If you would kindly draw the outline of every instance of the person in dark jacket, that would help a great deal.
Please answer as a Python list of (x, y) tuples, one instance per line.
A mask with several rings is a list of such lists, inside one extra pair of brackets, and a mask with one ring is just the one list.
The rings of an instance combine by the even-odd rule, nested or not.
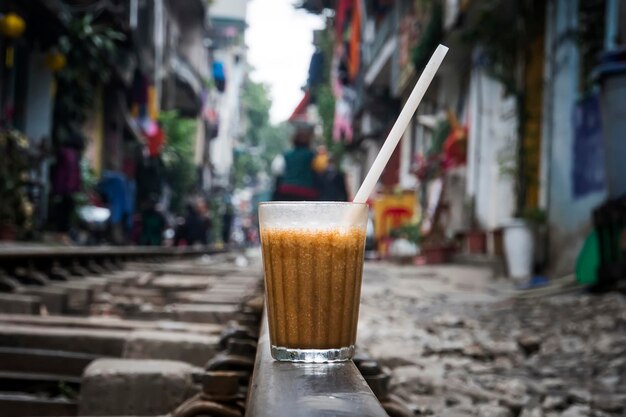
[(344, 173), (337, 167), (334, 161), (334, 158), (331, 158), (325, 171), (319, 175), (320, 188), (319, 201), (338, 201), (343, 202), (348, 201), (348, 194), (345, 177)]
[(310, 147), (313, 136), (313, 132), (311, 128), (301, 128), (293, 135), (293, 148), (285, 153), (277, 157), (272, 163), (272, 170), (277, 177), (276, 186), (273, 199), (281, 201), (308, 201), (317, 200), (319, 196), (319, 190), (316, 184), (316, 174), (314, 170), (313, 164), (316, 154)]

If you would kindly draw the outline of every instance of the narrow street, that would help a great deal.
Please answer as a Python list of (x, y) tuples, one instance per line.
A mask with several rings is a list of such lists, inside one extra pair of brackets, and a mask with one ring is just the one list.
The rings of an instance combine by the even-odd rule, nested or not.
[(626, 0), (0, 0), (0, 265), (0, 417), (352, 417), (626, 417), (626, 13)]
[(505, 417), (510, 416), (536, 417), (543, 416), (622, 416), (626, 409), (626, 298), (618, 293), (596, 296), (573, 293), (549, 296), (534, 295), (522, 300), (506, 279), (492, 279), (490, 270), (481, 267), (447, 266), (417, 268), (369, 263), (365, 268), (359, 329), (359, 346), (392, 370), (391, 392), (403, 399), (416, 411), (416, 415)]

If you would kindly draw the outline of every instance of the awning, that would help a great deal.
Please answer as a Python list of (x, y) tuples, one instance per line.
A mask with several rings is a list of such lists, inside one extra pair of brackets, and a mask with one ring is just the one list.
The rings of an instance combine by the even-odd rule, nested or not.
[(189, 86), (195, 95), (199, 97), (202, 90), (202, 86), (200, 78), (198, 77), (188, 63), (179, 57), (174, 54), (171, 58), (170, 63), (172, 71), (177, 78), (181, 81)]
[(288, 121), (292, 123), (304, 122), (308, 122), (307, 117), (307, 108), (310, 103), (311, 96), (310, 91), (307, 90), (301, 100), (292, 114), (289, 118)]
[(170, 58), (170, 66), (172, 74), (175, 78), (178, 85), (182, 87), (175, 90), (174, 103), (174, 108), (178, 109), (182, 114), (195, 115), (199, 114), (202, 109), (202, 82), (200, 78), (188, 63), (178, 56), (175, 55)]

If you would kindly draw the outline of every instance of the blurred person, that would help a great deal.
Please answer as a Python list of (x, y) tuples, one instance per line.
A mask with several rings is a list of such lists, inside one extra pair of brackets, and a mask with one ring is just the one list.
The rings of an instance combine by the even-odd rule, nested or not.
[(316, 183), (316, 171), (314, 165), (316, 154), (310, 147), (313, 137), (313, 132), (312, 128), (301, 128), (294, 133), (292, 140), (294, 148), (276, 157), (272, 163), (272, 171), (277, 177), (273, 200), (278, 201), (310, 201), (317, 200), (319, 196), (319, 188)]
[(110, 237), (113, 243), (118, 244), (124, 243), (129, 227), (134, 209), (132, 202), (131, 193), (126, 176), (118, 172), (109, 171), (105, 171), (102, 176), (97, 186), (97, 191), (107, 203), (107, 205), (111, 213), (110, 218)]
[(145, 204), (145, 207), (141, 214), (141, 230), (139, 240), (139, 245), (158, 246), (162, 245), (163, 235), (166, 225), (166, 221), (164, 216), (161, 212), (155, 200), (151, 199), (148, 203)]
[(232, 204), (229, 200), (226, 203), (226, 208), (223, 215), (222, 220), (222, 240), (224, 244), (228, 244), (230, 240), (231, 235), (232, 225), (234, 214), (234, 209)]
[(84, 146), (85, 139), (82, 135), (72, 130), (69, 137), (57, 151), (55, 157), (55, 161), (51, 169), (51, 223), (53, 223), (58, 234), (58, 240), (63, 243), (71, 243), (69, 235), (72, 224), (72, 218), (75, 212), (75, 207), (74, 194), (81, 190), (80, 155)]
[(174, 242), (175, 246), (187, 245), (191, 246), (197, 244), (205, 245), (208, 241), (208, 235), (211, 223), (206, 205), (203, 200), (199, 199), (186, 204), (184, 219), (178, 227)]
[(336, 166), (335, 157), (330, 157), (326, 168), (319, 176), (319, 184), (320, 188), (319, 201), (338, 201), (343, 202), (348, 201), (348, 194), (344, 172)]

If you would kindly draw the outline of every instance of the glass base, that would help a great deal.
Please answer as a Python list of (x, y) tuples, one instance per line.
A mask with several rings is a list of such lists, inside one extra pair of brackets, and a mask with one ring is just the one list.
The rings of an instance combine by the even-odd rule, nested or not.
[(355, 351), (355, 346), (353, 345), (346, 347), (331, 349), (299, 349), (282, 347), (271, 345), (271, 356), (278, 361), (314, 363), (337, 362), (349, 361), (353, 356)]

